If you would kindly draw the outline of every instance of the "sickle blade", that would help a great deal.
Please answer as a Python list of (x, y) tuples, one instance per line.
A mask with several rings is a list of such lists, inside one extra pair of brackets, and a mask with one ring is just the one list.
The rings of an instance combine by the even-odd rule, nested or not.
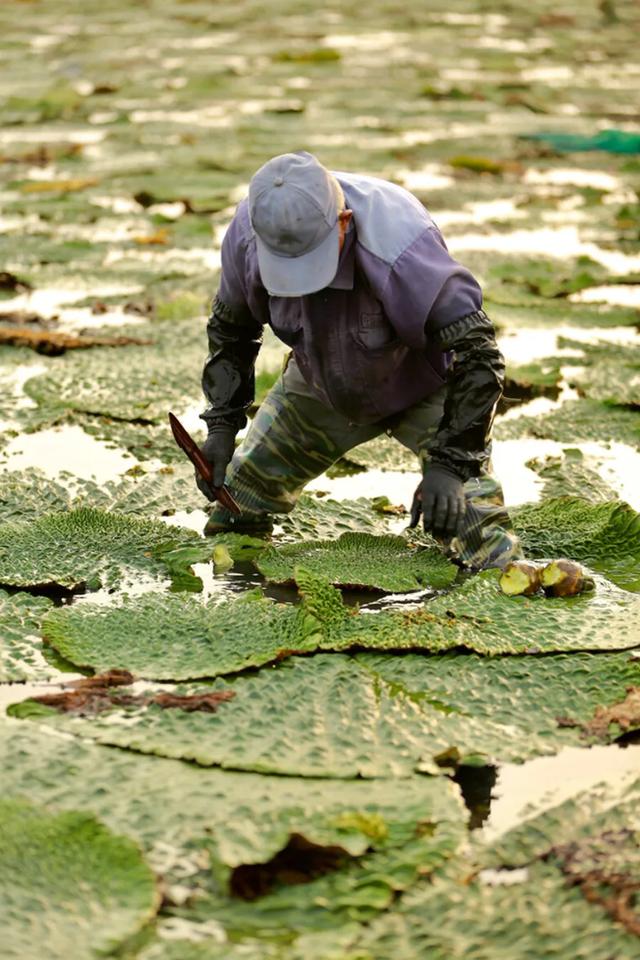
[(234, 514), (239, 515), (242, 511), (226, 486), (218, 487), (213, 486), (213, 475), (211, 465), (203, 456), (198, 446), (188, 432), (173, 413), (169, 412), (169, 421), (174, 438), (177, 444), (191, 461), (200, 477), (205, 480), (214, 495), (214, 499), (219, 501), (221, 505)]

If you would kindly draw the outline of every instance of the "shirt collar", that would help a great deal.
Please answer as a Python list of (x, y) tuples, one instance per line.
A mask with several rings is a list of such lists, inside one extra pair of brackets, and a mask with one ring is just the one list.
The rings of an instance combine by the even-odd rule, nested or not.
[(352, 290), (354, 286), (355, 244), (355, 230), (350, 223), (349, 229), (345, 236), (345, 241), (340, 255), (337, 272), (333, 280), (329, 285), (331, 289)]

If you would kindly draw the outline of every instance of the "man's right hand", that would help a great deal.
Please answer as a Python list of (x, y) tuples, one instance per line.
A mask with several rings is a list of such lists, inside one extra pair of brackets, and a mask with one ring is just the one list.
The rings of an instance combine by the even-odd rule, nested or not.
[[(208, 436), (200, 451), (213, 468), (213, 487), (223, 487), (226, 469), (233, 456), (237, 429), (234, 425), (219, 423), (210, 425)], [(206, 481), (196, 473), (196, 483), (201, 492), (210, 500), (214, 499), (210, 488)]]

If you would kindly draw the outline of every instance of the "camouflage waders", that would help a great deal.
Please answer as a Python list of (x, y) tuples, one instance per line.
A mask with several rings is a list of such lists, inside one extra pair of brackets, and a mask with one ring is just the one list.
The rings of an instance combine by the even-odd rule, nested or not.
[[(415, 453), (422, 462), (427, 458), (425, 451), (441, 420), (446, 387), (404, 412), (373, 424), (353, 424), (340, 414), (324, 405), (313, 396), (294, 361), (290, 359), (284, 371), (261, 405), (227, 471), (226, 482), (243, 510), (243, 516), (236, 519), (216, 503), (204, 531), (211, 534), (221, 530), (265, 524), (270, 514), (290, 513), (306, 484), (321, 474), (349, 450), (386, 432)], [(444, 546), (447, 552), (472, 568), (502, 566), (512, 559), (523, 556), (504, 505), (501, 484), (488, 470), (465, 483), (467, 507), (459, 535)]]

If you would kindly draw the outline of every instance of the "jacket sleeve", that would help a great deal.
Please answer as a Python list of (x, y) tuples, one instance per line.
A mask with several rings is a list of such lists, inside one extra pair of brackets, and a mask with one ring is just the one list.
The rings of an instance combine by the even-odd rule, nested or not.
[(248, 308), (232, 307), (222, 301), (218, 295), (214, 300), (207, 326), (209, 353), (202, 373), (202, 386), (208, 405), (201, 417), (211, 426), (215, 423), (227, 423), (239, 429), (246, 424), (246, 411), (254, 401), (255, 385), (255, 360), (262, 341), (262, 326), (252, 316)]
[(448, 374), (448, 382), (443, 414), (438, 430), (427, 451), (433, 461), (445, 463), (453, 469), (465, 480), (478, 475), (490, 458), (490, 436), (496, 405), (503, 390), (505, 363), (496, 342), (494, 326), (481, 308), (432, 333), (429, 338), (444, 351), (453, 351), (453, 361)]
[(218, 294), (214, 299), (207, 327), (209, 353), (202, 373), (202, 387), (208, 406), (201, 416), (209, 425), (224, 423), (240, 428), (246, 424), (246, 411), (254, 401), (255, 385), (255, 360), (262, 341), (262, 324), (256, 320), (248, 306), (244, 265), (245, 249), (242, 239), (239, 219), (237, 215), (230, 225), (222, 245), (222, 272)]

